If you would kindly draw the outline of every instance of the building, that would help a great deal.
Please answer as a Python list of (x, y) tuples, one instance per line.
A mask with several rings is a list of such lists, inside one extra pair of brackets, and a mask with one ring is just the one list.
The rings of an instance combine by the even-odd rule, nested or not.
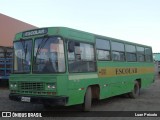
[(37, 27), (27, 23), (21, 21), (10, 17), (2, 14), (0, 12), (0, 46), (12, 47), (13, 45), (13, 40), (16, 33), (26, 30), (31, 29), (37, 28)]
[[(37, 27), (21, 21), (7, 16), (0, 13), (0, 80), (7, 79), (9, 78), (9, 74), (10, 74), (13, 68), (12, 62), (13, 58), (13, 53), (12, 55), (13, 47), (12, 49), (13, 45), (13, 40), (16, 33), (30, 29), (33, 29), (37, 28)], [(1, 82), (0, 85), (2, 84)]]

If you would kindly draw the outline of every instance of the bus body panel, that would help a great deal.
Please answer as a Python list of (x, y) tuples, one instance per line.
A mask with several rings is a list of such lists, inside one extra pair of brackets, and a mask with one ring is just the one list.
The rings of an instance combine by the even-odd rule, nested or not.
[[(37, 74), (33, 73), (29, 74), (11, 74), (9, 84), (11, 85), (17, 84), (18, 88), (12, 88), (10, 87), (11, 95), (18, 95), (36, 97), (41, 100), (40, 97), (52, 99), (53, 101), (59, 99), (56, 97), (61, 97), (61, 101), (65, 100), (63, 105), (68, 106), (70, 105), (81, 104), (84, 102), (84, 98), (86, 91), (89, 86), (96, 86), (99, 90), (99, 99), (103, 99), (114, 96), (130, 92), (134, 89), (135, 80), (140, 80), (140, 88), (144, 88), (148, 86), (153, 82), (154, 76), (153, 62), (137, 62), (115, 61), (111, 60), (107, 61), (101, 61), (97, 60), (97, 55), (96, 60), (97, 71), (93, 72), (75, 73), (70, 73), (68, 69), (68, 56), (67, 54), (68, 48), (67, 44), (69, 39), (70, 40), (78, 42), (91, 43), (95, 46), (95, 40), (97, 36), (93, 34), (89, 33), (68, 28), (60, 27), (52, 27), (50, 28), (44, 28), (49, 31), (45, 34), (41, 35), (36, 35), (25, 37), (23, 37), (23, 32), (17, 34), (14, 41), (18, 41), (22, 38), (25, 39), (32, 38), (34, 46), (34, 38), (42, 37), (46, 35), (51, 36), (61, 36), (64, 40), (65, 65), (66, 69), (65, 73), (53, 74)], [(139, 45), (139, 44), (132, 43), (102, 36), (101, 38), (111, 39), (110, 40), (123, 42), (128, 44)], [(141, 46), (148, 47), (148, 46), (141, 45)], [(53, 87), (53, 89), (49, 87)], [(95, 54), (96, 56), (96, 49)], [(33, 54), (32, 59), (33, 61)]]

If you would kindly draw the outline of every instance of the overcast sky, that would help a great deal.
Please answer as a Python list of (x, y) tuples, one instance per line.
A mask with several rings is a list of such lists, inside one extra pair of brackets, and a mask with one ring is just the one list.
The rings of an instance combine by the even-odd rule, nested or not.
[(93, 33), (106, 36), (120, 39), (147, 45), (152, 46), (154, 52), (160, 52), (160, 0), (12, 0), (14, 1), (8, 0), (0, 0), (0, 11), (1, 13), (39, 27), (57, 26), (61, 26), (73, 28)]

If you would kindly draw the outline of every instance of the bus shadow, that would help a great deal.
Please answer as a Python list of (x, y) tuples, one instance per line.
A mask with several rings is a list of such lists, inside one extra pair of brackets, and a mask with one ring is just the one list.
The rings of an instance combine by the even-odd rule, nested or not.
[[(112, 97), (106, 99), (98, 100), (93, 99), (92, 102), (92, 107), (91, 111), (95, 111), (95, 108), (99, 106), (103, 106), (114, 103), (114, 102), (118, 102), (122, 101), (123, 102), (124, 100), (131, 99), (128, 95), (124, 94), (122, 95), (120, 95)], [(60, 112), (66, 112), (70, 111), (79, 112), (83, 112), (82, 109), (82, 104), (78, 105), (66, 106), (53, 106), (47, 107), (49, 108), (44, 107), (44, 111)]]

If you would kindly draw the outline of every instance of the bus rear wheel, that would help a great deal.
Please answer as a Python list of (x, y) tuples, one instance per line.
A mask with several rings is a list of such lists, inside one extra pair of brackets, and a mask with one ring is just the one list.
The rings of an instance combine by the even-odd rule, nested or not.
[(92, 102), (92, 94), (91, 87), (88, 87), (85, 94), (83, 106), (82, 104), (82, 110), (85, 111), (90, 111)]
[(134, 86), (134, 87), (132, 91), (129, 93), (129, 97), (135, 99), (140, 95), (140, 87), (138, 82), (136, 80)]

